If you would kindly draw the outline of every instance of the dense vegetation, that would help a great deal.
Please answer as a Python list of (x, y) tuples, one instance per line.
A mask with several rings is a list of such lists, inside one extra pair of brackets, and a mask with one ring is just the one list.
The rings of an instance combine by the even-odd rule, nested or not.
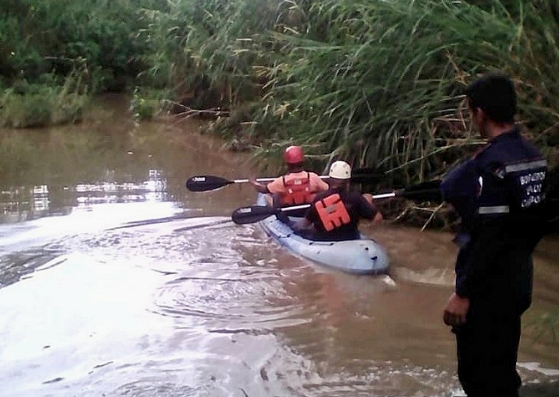
[(138, 18), (139, 7), (152, 5), (152, 1), (104, 0), (93, 0), (85, 2), (69, 0), (3, 0), (0, 4), (0, 121), (4, 126), (22, 127), (32, 127), (79, 120), (88, 94), (106, 90), (124, 90), (146, 66), (141, 60), (142, 55), (149, 51), (147, 42), (137, 38), (144, 25)]
[[(401, 183), (438, 176), (455, 160), (480, 143), (471, 133), (460, 91), (479, 72), (502, 69), (516, 80), (520, 103), (520, 119), (553, 162), (557, 162), (559, 150), (559, 78), (554, 70), (559, 61), (559, 6), (555, 0), (520, 1), (392, 0), (95, 0), (84, 2), (69, 0), (4, 0), (0, 5), (0, 70), (3, 93), (0, 99), (0, 116), (4, 124), (16, 126), (35, 125), (79, 118), (82, 94), (108, 90), (129, 90), (134, 93), (132, 105), (138, 117), (152, 117), (156, 103), (187, 116), (200, 114), (216, 116), (208, 128), (223, 135), (235, 149), (257, 149), (255, 153), (270, 160), (288, 144), (302, 143), (320, 168), (334, 157), (348, 159), (356, 166), (379, 167)], [(16, 117), (23, 96), (29, 98), (34, 107), (45, 109), (42, 120), (29, 122), (26, 115)], [(53, 116), (52, 109), (67, 109), (65, 116)], [(53, 97), (58, 101), (38, 100)]]

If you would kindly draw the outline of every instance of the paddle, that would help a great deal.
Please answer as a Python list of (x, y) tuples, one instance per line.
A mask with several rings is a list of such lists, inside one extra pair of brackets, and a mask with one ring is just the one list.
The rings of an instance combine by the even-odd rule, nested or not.
[[(198, 220), (196, 219), (205, 220), (204, 218), (190, 217), (180, 215), (178, 216), (172, 216), (163, 218), (151, 219), (129, 222), (123, 225), (114, 227), (107, 230), (117, 230), (121, 229), (128, 228), (153, 225), (163, 223), (170, 223), (175, 221)], [(175, 232), (179, 232), (201, 228), (204, 228), (229, 223), (233, 221), (229, 218), (221, 219), (215, 219), (215, 216), (209, 221), (186, 226), (172, 230)]]
[[(191, 191), (196, 192), (212, 191), (226, 186), (230, 184), (241, 183), (246, 183), (250, 181), (247, 179), (242, 179), (230, 180), (222, 177), (209, 175), (202, 175), (198, 176), (194, 176), (187, 179), (186, 184), (186, 188)], [(272, 181), (276, 178), (260, 178), (255, 180), (259, 182), (267, 182)]]
[(280, 208), (274, 208), (267, 206), (254, 205), (254, 206), (241, 207), (233, 211), (231, 218), (233, 222), (240, 225), (245, 224), (254, 223), (262, 220), (270, 216), (285, 212), (308, 208), (310, 207), (310, 204), (302, 204), (302, 205)]
[[(311, 207), (310, 204), (303, 204), (300, 205), (281, 208), (274, 208), (267, 206), (261, 206), (257, 205), (237, 208), (232, 214), (232, 219), (235, 224), (246, 224), (258, 222), (270, 216), (278, 214), (282, 212), (287, 212)], [(396, 197), (403, 197), (409, 199), (415, 200), (419, 199), (423, 201), (436, 201), (440, 200), (440, 194), (439, 189), (441, 181), (428, 181), (412, 186), (408, 188), (386, 193), (378, 194), (372, 196), (374, 200)]]
[(385, 181), (387, 177), (386, 173), (375, 168), (359, 168), (357, 169), (353, 169), (351, 173), (351, 182), (354, 183), (372, 183), (370, 184), (376, 183), (380, 181)]
[[(186, 188), (191, 191), (196, 192), (200, 192), (216, 190), (231, 184), (242, 183), (246, 183), (250, 181), (247, 179), (241, 179), (231, 180), (222, 177), (209, 175), (201, 175), (188, 178), (186, 182)], [(368, 168), (358, 169), (352, 171), (352, 182), (359, 183), (367, 182), (373, 180), (378, 180), (385, 177), (384, 173)], [(257, 182), (270, 182), (277, 178), (258, 178)], [(323, 179), (327, 179), (329, 176), (319, 176)]]

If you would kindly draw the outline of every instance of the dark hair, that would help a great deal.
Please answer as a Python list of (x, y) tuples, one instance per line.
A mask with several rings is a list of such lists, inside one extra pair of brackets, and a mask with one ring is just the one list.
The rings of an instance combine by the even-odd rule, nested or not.
[(513, 122), (516, 111), (516, 94), (513, 82), (505, 75), (498, 73), (491, 73), (483, 76), (472, 83), (466, 90), (466, 94), (469, 106), (472, 110), (479, 108), (485, 112), (492, 121), (502, 123)]

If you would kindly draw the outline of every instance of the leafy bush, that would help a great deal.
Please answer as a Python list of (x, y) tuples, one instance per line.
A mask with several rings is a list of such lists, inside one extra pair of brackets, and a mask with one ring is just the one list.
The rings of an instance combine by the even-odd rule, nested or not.
[(130, 109), (137, 121), (151, 120), (159, 113), (167, 110), (169, 106), (165, 100), (168, 96), (168, 92), (164, 90), (159, 90), (136, 87), (134, 91), (133, 96), (130, 102)]
[(121, 89), (142, 70), (141, 56), (148, 47), (144, 41), (138, 39), (138, 32), (144, 27), (137, 15), (144, 6), (155, 6), (165, 2), (150, 0), (93, 0), (85, 2), (69, 0), (6, 0), (0, 3), (0, 73), (10, 80), (23, 78), (33, 83), (41, 74), (53, 72), (64, 77), (73, 70), (85, 63), (90, 70), (102, 70), (105, 77), (104, 84), (99, 89)]
[(41, 84), (30, 84), (25, 81), (21, 81), (4, 91), (0, 98), (0, 124), (7, 127), (19, 128), (36, 127), (43, 127), (49, 125), (80, 121), (86, 101), (87, 92), (81, 82), (79, 73), (75, 72), (66, 78), (63, 85), (58, 85), (55, 78), (49, 83), (49, 78), (45, 75)]

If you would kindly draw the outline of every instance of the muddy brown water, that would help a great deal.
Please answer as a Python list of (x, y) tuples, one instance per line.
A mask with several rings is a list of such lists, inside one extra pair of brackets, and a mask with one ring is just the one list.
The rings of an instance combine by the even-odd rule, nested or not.
[[(190, 193), (183, 186), (187, 177), (202, 173), (242, 179), (250, 173), (244, 156), (226, 152), (219, 141), (199, 134), (196, 121), (135, 123), (128, 117), (126, 100), (119, 96), (102, 98), (83, 124), (32, 131), (1, 131), (0, 173), (0, 396), (240, 396), (462, 396), (455, 374), (454, 338), (441, 321), (441, 311), (453, 287), (453, 265), (456, 252), (449, 234), (387, 224), (374, 228), (364, 223), (361, 230), (381, 242), (391, 256), (390, 277), (356, 276), (333, 271), (294, 257), (268, 239), (257, 225), (236, 226), (227, 220), (232, 210), (255, 200), (250, 186), (234, 185), (209, 193)], [(559, 240), (551, 238), (540, 243), (536, 257), (535, 301), (525, 316), (518, 368), (524, 380), (523, 396), (559, 396), (559, 340), (554, 340), (552, 325), (559, 306)]]

